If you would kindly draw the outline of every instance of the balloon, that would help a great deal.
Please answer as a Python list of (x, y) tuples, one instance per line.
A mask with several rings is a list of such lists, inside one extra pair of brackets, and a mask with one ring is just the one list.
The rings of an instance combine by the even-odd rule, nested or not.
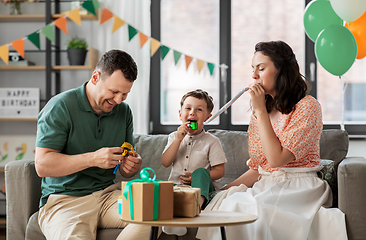
[(366, 10), (366, 1), (364, 0), (330, 0), (331, 5), (333, 9), (340, 18), (349, 23), (356, 20), (363, 15), (363, 14)]
[(357, 45), (357, 54), (356, 59), (361, 59), (365, 57), (366, 55), (366, 11), (362, 16), (355, 21), (351, 22), (350, 24), (346, 23), (345, 26), (347, 28), (351, 31), (355, 38)]
[(329, 1), (316, 1), (314, 0), (306, 6), (303, 20), (306, 33), (310, 39), (311, 39), (314, 43), (320, 32), (328, 26), (335, 24), (336, 25), (342, 26), (343, 22), (341, 18), (334, 12)]
[(326, 28), (321, 32), (316, 40), (315, 45), (315, 53), (318, 60), (322, 67), (330, 73), (337, 76), (340, 76), (347, 72), (354, 62), (356, 58), (357, 52), (357, 47), (355, 39), (353, 35), (346, 27), (342, 26), (335, 25), (331, 25)]

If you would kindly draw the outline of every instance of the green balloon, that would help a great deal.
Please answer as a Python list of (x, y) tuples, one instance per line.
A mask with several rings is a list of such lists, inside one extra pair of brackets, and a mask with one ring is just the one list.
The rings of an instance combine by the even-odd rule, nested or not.
[(305, 31), (308, 36), (314, 43), (320, 32), (328, 26), (332, 25), (336, 25), (343, 26), (343, 21), (334, 11), (331, 5), (330, 1), (316, 1), (314, 0), (306, 6), (303, 20), (304, 24)]
[(330, 73), (336, 76), (341, 76), (348, 71), (353, 64), (356, 58), (357, 52), (357, 46), (356, 41), (353, 35), (347, 28), (343, 26), (331, 25), (326, 28), (321, 32), (316, 40), (315, 45), (315, 53), (318, 60), (322, 67)]

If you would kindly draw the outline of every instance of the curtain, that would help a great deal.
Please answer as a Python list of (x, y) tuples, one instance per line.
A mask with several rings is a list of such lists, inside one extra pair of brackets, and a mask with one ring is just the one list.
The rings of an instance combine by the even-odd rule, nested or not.
[(100, 0), (100, 3), (105, 7), (111, 11), (117, 16), (127, 22), (122, 27), (113, 33), (112, 34), (113, 18), (101, 25), (97, 22), (90, 23), (93, 25), (90, 33), (92, 37), (91, 42), (99, 51), (99, 58), (107, 51), (113, 49), (120, 49), (126, 51), (133, 57), (137, 64), (138, 68), (138, 75), (137, 79), (134, 83), (132, 89), (127, 98), (126, 101), (131, 107), (134, 117), (134, 133), (143, 134), (148, 134), (149, 118), (149, 104), (150, 54), (150, 41), (146, 42), (142, 49), (140, 46), (140, 42), (138, 33), (130, 42), (128, 35), (128, 24), (135, 28), (146, 35), (151, 37), (150, 10), (150, 0)]

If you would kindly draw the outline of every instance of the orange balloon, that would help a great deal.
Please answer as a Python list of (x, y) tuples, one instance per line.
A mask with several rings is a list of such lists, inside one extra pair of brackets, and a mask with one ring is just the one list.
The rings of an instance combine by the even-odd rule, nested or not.
[(351, 31), (355, 38), (357, 46), (357, 54), (356, 59), (361, 59), (365, 57), (366, 55), (366, 11), (361, 17), (356, 20), (352, 22), (349, 23), (351, 24), (346, 23), (345, 26), (347, 28)]

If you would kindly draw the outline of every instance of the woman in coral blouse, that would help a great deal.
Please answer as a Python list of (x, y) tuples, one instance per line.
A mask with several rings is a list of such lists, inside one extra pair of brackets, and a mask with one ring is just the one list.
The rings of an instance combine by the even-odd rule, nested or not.
[[(332, 194), (329, 185), (317, 176), (317, 171), (321, 170), (319, 144), (322, 128), (322, 118), (320, 105), (317, 100), (307, 94), (310, 87), (308, 80), (300, 74), (298, 64), (292, 49), (283, 41), (259, 42), (255, 47), (255, 51), (252, 61), (253, 77), (254, 83), (250, 86), (250, 90), (252, 114), (248, 130), (250, 159), (246, 162), (250, 169), (234, 181), (223, 188), (204, 210), (234, 211), (254, 214), (258, 216), (258, 220), (250, 224), (226, 227), (227, 239), (251, 239), (255, 240), (320, 239), (342, 240), (347, 238), (345, 227), (344, 214), (338, 209), (329, 209), (332, 202)], [(198, 239), (222, 239), (218, 228), (200, 228), (197, 235)]]

